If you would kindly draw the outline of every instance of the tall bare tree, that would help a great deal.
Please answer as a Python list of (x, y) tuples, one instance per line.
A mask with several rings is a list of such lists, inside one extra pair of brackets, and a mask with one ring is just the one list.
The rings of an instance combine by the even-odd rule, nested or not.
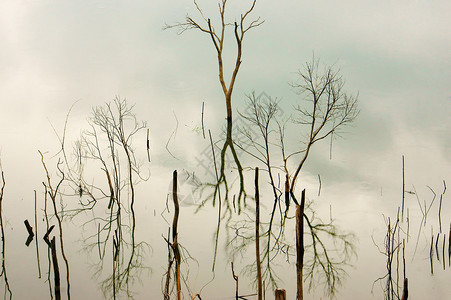
[[(272, 262), (277, 255), (283, 253), (291, 255), (287, 249), (293, 249), (290, 237), (285, 236), (286, 221), (289, 216), (290, 201), (299, 204), (295, 196), (296, 181), (309, 155), (314, 144), (328, 137), (339, 136), (343, 131), (343, 127), (353, 122), (358, 115), (357, 96), (348, 95), (344, 90), (344, 81), (339, 72), (330, 67), (321, 67), (317, 59), (305, 64), (305, 69), (299, 72), (299, 80), (292, 85), (302, 98), (290, 113), (282, 113), (278, 100), (253, 93), (248, 96), (248, 107), (241, 115), (246, 125), (240, 130), (244, 138), (240, 138), (236, 144), (239, 149), (246, 153), (265, 170), (274, 199), (267, 226), (263, 234), (267, 238), (262, 257), (265, 262), (264, 276), (274, 285), (278, 276), (272, 272)], [(310, 280), (310, 289), (320, 274), (324, 276), (328, 294), (334, 294), (344, 272), (343, 267), (354, 253), (353, 238), (351, 234), (340, 232), (332, 220), (325, 222), (318, 218), (311, 206), (311, 202), (306, 202), (306, 210), (302, 212), (306, 225), (306, 234), (310, 235), (305, 246), (306, 258), (303, 268), (305, 268), (305, 278)], [(337, 259), (331, 256), (327, 246), (328, 239), (335, 241), (343, 256)], [(298, 140), (301, 133), (305, 133), (303, 143), (288, 144), (286, 140)], [(281, 187), (281, 181), (286, 183)]]
[[(225, 14), (228, 2), (227, 0), (222, 0), (218, 3), (219, 15), (219, 25), (214, 25), (211, 19), (205, 15), (198, 3), (194, 0), (194, 4), (200, 16), (200, 20), (196, 20), (193, 16), (187, 15), (185, 21), (170, 25), (166, 25), (165, 29), (175, 28), (179, 29), (179, 34), (189, 30), (194, 29), (207, 34), (210, 38), (217, 55), (218, 72), (219, 80), (225, 100), (227, 125), (226, 136), (225, 140), (220, 152), (220, 170), (215, 187), (213, 195), (213, 204), (215, 204), (216, 196), (220, 197), (219, 190), (222, 182), (225, 189), (226, 213), (231, 213), (231, 207), (229, 200), (227, 177), (225, 172), (226, 168), (226, 158), (227, 149), (230, 149), (235, 164), (240, 178), (240, 187), (238, 195), (238, 211), (240, 212), (242, 207), (241, 200), (246, 198), (246, 193), (244, 187), (244, 180), (243, 169), (234, 145), (233, 136), (233, 126), (232, 117), (233, 113), (232, 96), (238, 73), (242, 62), (243, 44), (247, 32), (253, 28), (257, 27), (264, 22), (258, 17), (249, 21), (250, 16), (256, 5), (257, 0), (252, 1), (250, 7), (239, 16), (238, 21), (230, 22), (226, 20)], [(230, 80), (225, 79), (224, 46), (227, 28), (232, 28), (235, 39), (237, 53), (232, 68)]]
[(359, 112), (357, 104), (358, 97), (347, 93), (343, 90), (345, 82), (341, 74), (332, 67), (326, 66), (323, 71), (318, 59), (317, 61), (313, 58), (312, 62), (307, 62), (303, 70), (298, 71), (299, 76), (298, 81), (291, 84), (306, 101), (296, 107), (297, 116), (296, 123), (307, 127), (307, 136), (302, 154), (292, 177), (290, 187), (290, 193), (294, 201), (297, 202), (293, 192), (295, 188), (298, 177), (302, 168), (307, 160), (313, 145), (331, 135), (339, 136), (342, 132), (343, 127), (353, 122), (356, 118)]
[[(70, 272), (69, 263), (65, 252), (63, 236), (63, 224), (62, 226), (64, 216), (63, 211), (58, 211), (56, 204), (57, 202), (57, 198), (61, 196), (60, 192), (60, 188), (65, 179), (65, 173), (62, 171), (61, 166), (64, 163), (59, 159), (57, 163), (57, 168), (59, 175), (59, 179), (56, 185), (54, 183), (52, 186), (52, 179), (44, 159), (44, 156), (40, 150), (41, 162), (45, 172), (46, 178), (46, 182), (43, 183), (45, 190), (45, 202), (47, 199), (47, 195), (51, 200), (54, 216), (56, 217), (59, 233), (59, 242), (61, 250), (61, 254), (65, 263), (66, 271), (67, 296), (68, 300), (70, 300)], [(56, 246), (54, 238), (51, 243), (47, 241), (50, 249), (51, 246), (54, 260), (53, 262), (56, 267)], [(57, 284), (55, 279), (55, 289)]]
[[(142, 263), (143, 253), (147, 247), (146, 242), (136, 242), (135, 237), (136, 220), (135, 213), (135, 206), (136, 198), (135, 185), (143, 180), (147, 180), (141, 169), (142, 164), (135, 154), (133, 140), (146, 126), (146, 122), (138, 121), (133, 111), (134, 106), (128, 104), (127, 100), (116, 97), (113, 101), (94, 108), (89, 121), (90, 128), (82, 133), (80, 139), (74, 142), (73, 155), (76, 161), (70, 161), (65, 146), (64, 138), (60, 140), (67, 171), (66, 182), (75, 193), (65, 195), (79, 198), (79, 206), (66, 210), (68, 217), (74, 217), (83, 212), (90, 211), (94, 216), (83, 225), (95, 225), (95, 232), (88, 235), (85, 248), (89, 251), (98, 252), (99, 259), (95, 266), (95, 275), (102, 279), (101, 283), (104, 293), (114, 299), (123, 292), (129, 297), (133, 296), (131, 285), (143, 269)], [(103, 273), (107, 265), (113, 270), (108, 276), (103, 278)], [(106, 264), (106, 258), (110, 259), (111, 264)], [(93, 178), (96, 178), (95, 184)]]
[(12, 299), (12, 292), (9, 283), (7, 275), (6, 260), (6, 241), (4, 229), (3, 212), (3, 206), (2, 206), (4, 198), (4, 189), (6, 185), (3, 169), (0, 161), (1, 184), (0, 191), (0, 219), (1, 241), (1, 262), (2, 260), (1, 267), (0, 278), (3, 278), (4, 282), (4, 299), (7, 299), (7, 295), (9, 295), (9, 299)]
[[(254, 10), (257, 0), (253, 0), (248, 9), (241, 14), (236, 21), (230, 22), (225, 18), (228, 0), (222, 0), (218, 2), (219, 17), (219, 24), (215, 25), (211, 18), (206, 16), (196, 0), (193, 1), (200, 17), (197, 21), (193, 16), (187, 15), (184, 21), (171, 25), (166, 25), (164, 29), (177, 28), (180, 35), (188, 30), (197, 30), (208, 35), (212, 43), (217, 55), (218, 73), (218, 78), (223, 93), (226, 106), (226, 117), (227, 123), (225, 141), (220, 149), (220, 155), (219, 172), (216, 166), (216, 161), (214, 148), (212, 152), (216, 171), (216, 176), (214, 184), (205, 184), (206, 187), (213, 187), (213, 193), (206, 199), (211, 200), (214, 207), (218, 202), (218, 220), (217, 229), (215, 235), (215, 243), (214, 256), (212, 270), (214, 270), (216, 261), (217, 250), (222, 218), (227, 218), (229, 222), (232, 217), (232, 205), (229, 195), (229, 184), (227, 176), (226, 155), (228, 149), (233, 157), (233, 161), (239, 177), (239, 190), (237, 200), (238, 214), (241, 213), (242, 208), (246, 206), (246, 194), (244, 180), (243, 168), (237, 153), (235, 146), (233, 134), (233, 116), (232, 96), (239, 70), (242, 62), (243, 44), (246, 34), (253, 28), (260, 26), (263, 22), (259, 17), (249, 20), (250, 16)], [(230, 80), (227, 80), (225, 74), (224, 49), (226, 34), (229, 28), (232, 28), (237, 50), (234, 62), (231, 67), (232, 70)], [(224, 190), (223, 199), (221, 199), (221, 186)], [(235, 207), (235, 195), (233, 198), (233, 207)], [(210, 136), (212, 147), (213, 149), (213, 141)], [(207, 202), (205, 200), (201, 206)], [(225, 207), (224, 211), (221, 206)]]

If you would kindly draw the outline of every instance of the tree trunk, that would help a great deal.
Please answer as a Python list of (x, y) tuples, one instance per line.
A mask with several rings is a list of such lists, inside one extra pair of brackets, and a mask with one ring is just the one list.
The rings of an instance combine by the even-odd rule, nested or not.
[(55, 237), (53, 237), (50, 244), (54, 273), (54, 280), (55, 298), (56, 300), (60, 300), (61, 299), (60, 288), (61, 290), (60, 283), (60, 278), (58, 262), (57, 257), (55, 241)]
[(177, 230), (179, 213), (179, 206), (177, 192), (177, 172), (178, 171), (174, 170), (173, 175), (173, 200), (175, 209), (174, 211), (174, 215), (172, 229), (173, 247), (175, 259), (176, 266), (176, 272), (175, 277), (176, 275), (177, 299), (180, 300), (181, 298), (181, 292), (180, 269), (180, 265), (181, 261), (179, 248), (178, 245), (178, 234)]
[(286, 300), (286, 291), (283, 289), (276, 289), (275, 292), (275, 300)]
[(297, 289), (296, 300), (303, 300), (303, 271), (304, 249), (304, 242), (303, 237), (304, 227), (303, 220), (305, 201), (305, 188), (302, 192), (300, 205), (296, 205), (296, 265), (297, 285)]
[(261, 269), (260, 252), (259, 226), (260, 220), (259, 194), (258, 177), (258, 166), (255, 170), (255, 190), (256, 212), (256, 227), (255, 231), (256, 239), (256, 254), (257, 276), (257, 283), (258, 291), (257, 289), (258, 300), (262, 300), (263, 298), (263, 294)]
[(406, 277), (404, 280), (403, 289), (402, 300), (407, 300), (408, 298), (408, 280)]
[(227, 120), (228, 122), (232, 122), (232, 109), (231, 96), (231, 92), (230, 94), (226, 94), (226, 106), (227, 116)]

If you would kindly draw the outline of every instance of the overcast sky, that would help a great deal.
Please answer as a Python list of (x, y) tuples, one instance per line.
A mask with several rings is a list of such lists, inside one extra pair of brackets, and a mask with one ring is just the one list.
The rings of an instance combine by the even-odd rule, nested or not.
[[(361, 229), (361, 247), (368, 250), (360, 255), (359, 263), (345, 286), (342, 300), (358, 294), (360, 299), (370, 297), (371, 283), (381, 273), (365, 273), (373, 256), (383, 260), (368, 235), (378, 228), (382, 233), (384, 225), (382, 214), (394, 216), (400, 193), (401, 155), (406, 156), (409, 185), (415, 184), (424, 197), (430, 197), (426, 184), (440, 191), (443, 179), (451, 183), (451, 2), (430, 0), (368, 1), (361, 0), (279, 1), (257, 1), (253, 16), (260, 16), (265, 22), (245, 35), (243, 59), (233, 99), (235, 107), (242, 107), (246, 95), (254, 90), (282, 99), (282, 106), (287, 110), (300, 99), (289, 85), (296, 77), (296, 72), (313, 56), (340, 69), (346, 81), (346, 90), (359, 94), (360, 115), (354, 126), (347, 129), (348, 134), (334, 145), (333, 159), (329, 160), (329, 145), (319, 146), (311, 157), (303, 180), (316, 189), (316, 175), (322, 173), (325, 196), (333, 195), (346, 200), (343, 205), (335, 204), (350, 228), (362, 223), (376, 222)], [(199, 17), (192, 2), (187, 0), (160, 1), (1, 1), (0, 7), (0, 158), (8, 183), (6, 205), (12, 217), (4, 216), (12, 226), (22, 227), (23, 218), (16, 203), (30, 203), (33, 189), (39, 189), (42, 175), (37, 149), (54, 154), (58, 149), (58, 141), (52, 127), (61, 132), (67, 112), (74, 102), (78, 101), (71, 114), (69, 131), (77, 135), (83, 127), (92, 107), (111, 100), (116, 96), (125, 97), (136, 106), (137, 117), (149, 121), (154, 159), (150, 167), (152, 174), (167, 173), (163, 178), (150, 178), (164, 200), (172, 169), (190, 167), (188, 160), (204, 147), (195, 142), (203, 139), (192, 129), (199, 125), (202, 101), (206, 104), (206, 125), (218, 134), (226, 113), (218, 81), (215, 51), (208, 35), (192, 30), (178, 36), (176, 30), (162, 30), (164, 25), (182, 21), (187, 14)], [(419, 289), (417, 295), (433, 289), (439, 299), (450, 291), (428, 277), (427, 288)], [(233, 36), (229, 36), (226, 46), (226, 73), (230, 74), (230, 64), (235, 54)], [(230, 0), (227, 18), (233, 22), (246, 5)], [(217, 8), (213, 1), (199, 0), (199, 4), (213, 20), (217, 22)], [(177, 135), (171, 141), (171, 150), (181, 161), (174, 159), (164, 148), (176, 125), (176, 117), (179, 123)], [(427, 269), (427, 263), (422, 261), (417, 267)], [(165, 187), (158, 190), (158, 183)]]

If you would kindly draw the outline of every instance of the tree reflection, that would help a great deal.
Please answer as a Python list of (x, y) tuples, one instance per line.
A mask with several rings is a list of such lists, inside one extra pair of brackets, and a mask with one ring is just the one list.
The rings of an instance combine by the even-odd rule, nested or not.
[(143, 269), (143, 255), (148, 246), (145, 242), (137, 242), (135, 238), (136, 223), (135, 208), (136, 195), (135, 190), (135, 185), (146, 178), (142, 178), (141, 166), (132, 147), (133, 139), (140, 131), (146, 127), (146, 123), (138, 121), (133, 113), (133, 106), (129, 105), (125, 99), (114, 98), (113, 102), (94, 108), (89, 121), (90, 129), (83, 132), (79, 140), (75, 141), (74, 152), (76, 160), (72, 165), (67, 158), (66, 151), (62, 142), (62, 148), (68, 170), (67, 181), (79, 199), (79, 207), (67, 211), (73, 217), (88, 211), (92, 214), (92, 218), (83, 224), (83, 229), (93, 225), (95, 231), (86, 238), (85, 250), (91, 253), (98, 252), (99, 259), (94, 266), (94, 275), (101, 280), (101, 286), (105, 295), (114, 299), (122, 293), (132, 298), (131, 286), (139, 278), (139, 274)]
[(4, 299), (8, 299), (7, 298), (9, 294), (9, 299), (12, 299), (12, 292), (9, 283), (7, 275), (6, 262), (6, 255), (5, 250), (6, 242), (4, 230), (3, 211), (3, 201), (5, 185), (6, 185), (3, 169), (0, 160), (1, 183), (0, 192), (0, 219), (1, 241), (2, 241), (1, 248), (2, 254), (1, 252), (2, 263), (1, 268), (0, 279), (3, 278), (4, 284)]
[[(50, 199), (52, 204), (54, 216), (55, 216), (57, 221), (59, 232), (59, 238), (61, 250), (61, 254), (65, 263), (66, 271), (67, 297), (70, 300), (70, 272), (69, 263), (64, 250), (63, 231), (62, 223), (64, 215), (62, 209), (59, 213), (56, 206), (57, 197), (60, 196), (60, 188), (65, 179), (65, 175), (61, 168), (62, 163), (59, 159), (57, 163), (57, 168), (60, 176), (59, 180), (56, 185), (52, 185), (51, 177), (45, 162), (43, 154), (39, 151), (41, 158), (41, 162), (43, 166), (46, 176), (47, 181), (43, 183), (45, 190), (45, 201), (47, 204), (47, 195)], [(59, 269), (57, 272), (56, 269), (58, 269), (56, 257), (56, 251), (55, 238), (53, 238), (51, 242), (47, 239), (46, 242), (51, 250), (52, 254), (54, 269), (55, 267), (55, 291), (58, 287), (58, 293), (59, 291)], [(57, 282), (57, 278), (56, 274), (58, 273), (58, 285)]]
[[(226, 210), (218, 218), (227, 216), (230, 220), (232, 211), (229, 195), (229, 186), (227, 172), (227, 167), (236, 167), (238, 173), (240, 185), (237, 200), (238, 214), (246, 204), (246, 194), (244, 186), (244, 179), (243, 168), (237, 153), (233, 137), (233, 116), (232, 95), (236, 80), (242, 61), (243, 42), (247, 32), (253, 28), (260, 26), (264, 22), (259, 18), (249, 20), (257, 1), (252, 1), (249, 9), (243, 12), (237, 21), (230, 23), (226, 20), (225, 13), (227, 6), (227, 0), (223, 0), (218, 3), (219, 11), (219, 25), (214, 25), (211, 19), (205, 16), (203, 11), (194, 0), (194, 4), (202, 20), (196, 20), (188, 14), (185, 21), (171, 25), (166, 25), (164, 29), (168, 29), (175, 28), (179, 29), (179, 34), (192, 29), (208, 34), (216, 51), (217, 57), (219, 82), (224, 96), (226, 107), (226, 136), (220, 151), (219, 170), (216, 166), (216, 182), (206, 185), (214, 188), (211, 199), (214, 207), (216, 204), (217, 197), (220, 207), (223, 199)], [(235, 39), (237, 52), (234, 64), (231, 64), (232, 70), (230, 79), (227, 83), (224, 70), (224, 47), (225, 35), (229, 26), (233, 27), (233, 34)], [(225, 157), (228, 149), (233, 157), (233, 165), (227, 166)], [(221, 186), (226, 191), (221, 200)]]
[[(268, 184), (267, 189), (273, 199), (268, 220), (261, 219), (262, 233), (261, 237), (265, 244), (262, 250), (262, 277), (274, 287), (278, 278), (273, 269), (276, 258), (281, 255), (288, 259), (295, 254), (291, 233), (287, 235), (287, 222), (294, 217), (290, 209), (290, 203), (299, 204), (295, 195), (298, 178), (315, 144), (326, 139), (340, 136), (343, 127), (353, 122), (358, 115), (357, 97), (343, 92), (344, 82), (339, 72), (330, 67), (320, 68), (319, 61), (314, 60), (305, 64), (305, 69), (299, 72), (299, 81), (292, 84), (303, 98), (289, 114), (284, 114), (279, 105), (279, 100), (268, 97), (260, 97), (253, 93), (247, 97), (247, 108), (240, 115), (243, 125), (232, 141), (238, 150), (248, 155), (243, 171), (254, 170), (255, 165), (265, 171)], [(305, 273), (311, 288), (318, 278), (323, 279), (327, 294), (333, 295), (345, 274), (344, 267), (355, 253), (353, 242), (353, 235), (339, 230), (332, 218), (329, 222), (320, 219), (313, 208), (312, 201), (307, 203), (303, 217), (306, 223), (307, 244), (305, 246), (306, 252)], [(238, 253), (245, 254), (250, 245), (259, 238), (255, 236), (252, 224), (254, 216), (250, 211), (246, 211), (243, 218), (233, 221), (229, 219), (226, 225), (229, 229), (227, 239), (232, 260)], [(328, 246), (331, 241), (334, 246), (332, 252), (342, 253), (333, 258)], [(253, 263), (247, 269), (252, 275), (258, 271)], [(227, 135), (231, 135), (231, 128), (227, 127)], [(225, 204), (226, 209), (232, 209)], [(224, 181), (225, 186), (229, 183)]]

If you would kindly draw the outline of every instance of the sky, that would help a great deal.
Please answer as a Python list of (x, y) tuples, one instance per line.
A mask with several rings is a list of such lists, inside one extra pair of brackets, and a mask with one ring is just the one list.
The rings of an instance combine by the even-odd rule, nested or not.
[[(258, 1), (251, 17), (260, 16), (265, 22), (247, 33), (244, 41), (242, 64), (233, 95), (234, 108), (243, 109), (247, 95), (254, 91), (280, 99), (285, 113), (301, 100), (289, 84), (297, 79), (297, 73), (313, 56), (323, 63), (340, 69), (346, 81), (345, 90), (359, 95), (360, 117), (333, 146), (333, 157), (330, 161), (328, 142), (315, 148), (301, 177), (311, 195), (318, 190), (317, 174), (321, 174), (323, 191), (317, 208), (328, 212), (331, 204), (336, 218), (345, 228), (354, 230), (359, 238), (359, 257), (337, 299), (380, 297), (380, 286), (371, 294), (371, 283), (383, 273), (384, 257), (377, 250), (370, 236), (382, 242), (384, 233), (384, 215), (394, 217), (401, 193), (401, 156), (405, 155), (408, 188), (415, 186), (421, 199), (431, 199), (432, 195), (427, 185), (440, 194), (444, 180), (451, 183), (451, 39), (450, 2), (429, 0), (373, 1), (360, 0), (332, 1)], [(23, 219), (32, 217), (33, 190), (41, 188), (43, 176), (37, 149), (47, 154), (49, 159), (58, 151), (58, 139), (55, 132), (61, 133), (67, 113), (74, 103), (68, 125), (68, 135), (75, 138), (85, 127), (92, 108), (120, 96), (135, 104), (137, 117), (148, 122), (151, 134), (152, 162), (149, 166), (151, 176), (144, 191), (152, 190), (155, 199), (143, 206), (142, 217), (156, 209), (159, 214), (170, 182), (173, 169), (192, 169), (196, 165), (193, 161), (208, 144), (195, 129), (200, 125), (202, 102), (205, 102), (205, 124), (218, 136), (226, 113), (218, 80), (215, 51), (208, 35), (192, 30), (179, 35), (176, 30), (162, 30), (165, 25), (182, 21), (187, 14), (200, 18), (192, 1), (22, 1), (0, 3), (0, 137), (0, 159), (7, 183), (3, 206), (9, 234), (14, 229), (22, 234), (10, 235), (10, 280), (20, 296), (20, 278), (24, 270), (17, 266), (15, 249), (33, 264), (34, 257), (22, 247)], [(443, 284), (449, 270), (432, 276), (428, 275), (427, 252), (424, 247), (412, 266), (413, 299), (422, 299), (433, 292), (436, 299), (444, 299), (451, 290)], [(232, 23), (251, 2), (230, 0), (226, 16)], [(225, 44), (225, 72), (229, 77), (236, 49), (231, 34)], [(215, 1), (199, 0), (199, 4), (215, 23), (218, 19)], [(161, 266), (155, 266), (150, 277), (159, 296)], [(73, 273), (76, 278), (95, 289), (84, 277), (82, 269)], [(166, 230), (164, 225), (157, 225), (154, 235), (157, 241)], [(29, 275), (35, 289), (46, 294), (42, 284)], [(444, 211), (445, 225), (451, 218), (449, 204)], [(201, 221), (186, 222), (186, 228), (202, 226)], [(415, 198), (411, 197), (412, 213), (419, 213)], [(152, 251), (156, 261), (164, 243)], [(198, 281), (205, 283), (205, 274), (199, 272)], [(211, 234), (207, 233), (204, 242), (211, 243)], [(206, 254), (194, 246), (200, 258)], [(215, 288), (205, 290), (213, 298)], [(293, 293), (294, 285), (285, 288)], [(313, 300), (321, 293), (310, 295)], [(162, 220), (154, 217), (155, 224)], [(168, 144), (172, 155), (166, 149)]]

